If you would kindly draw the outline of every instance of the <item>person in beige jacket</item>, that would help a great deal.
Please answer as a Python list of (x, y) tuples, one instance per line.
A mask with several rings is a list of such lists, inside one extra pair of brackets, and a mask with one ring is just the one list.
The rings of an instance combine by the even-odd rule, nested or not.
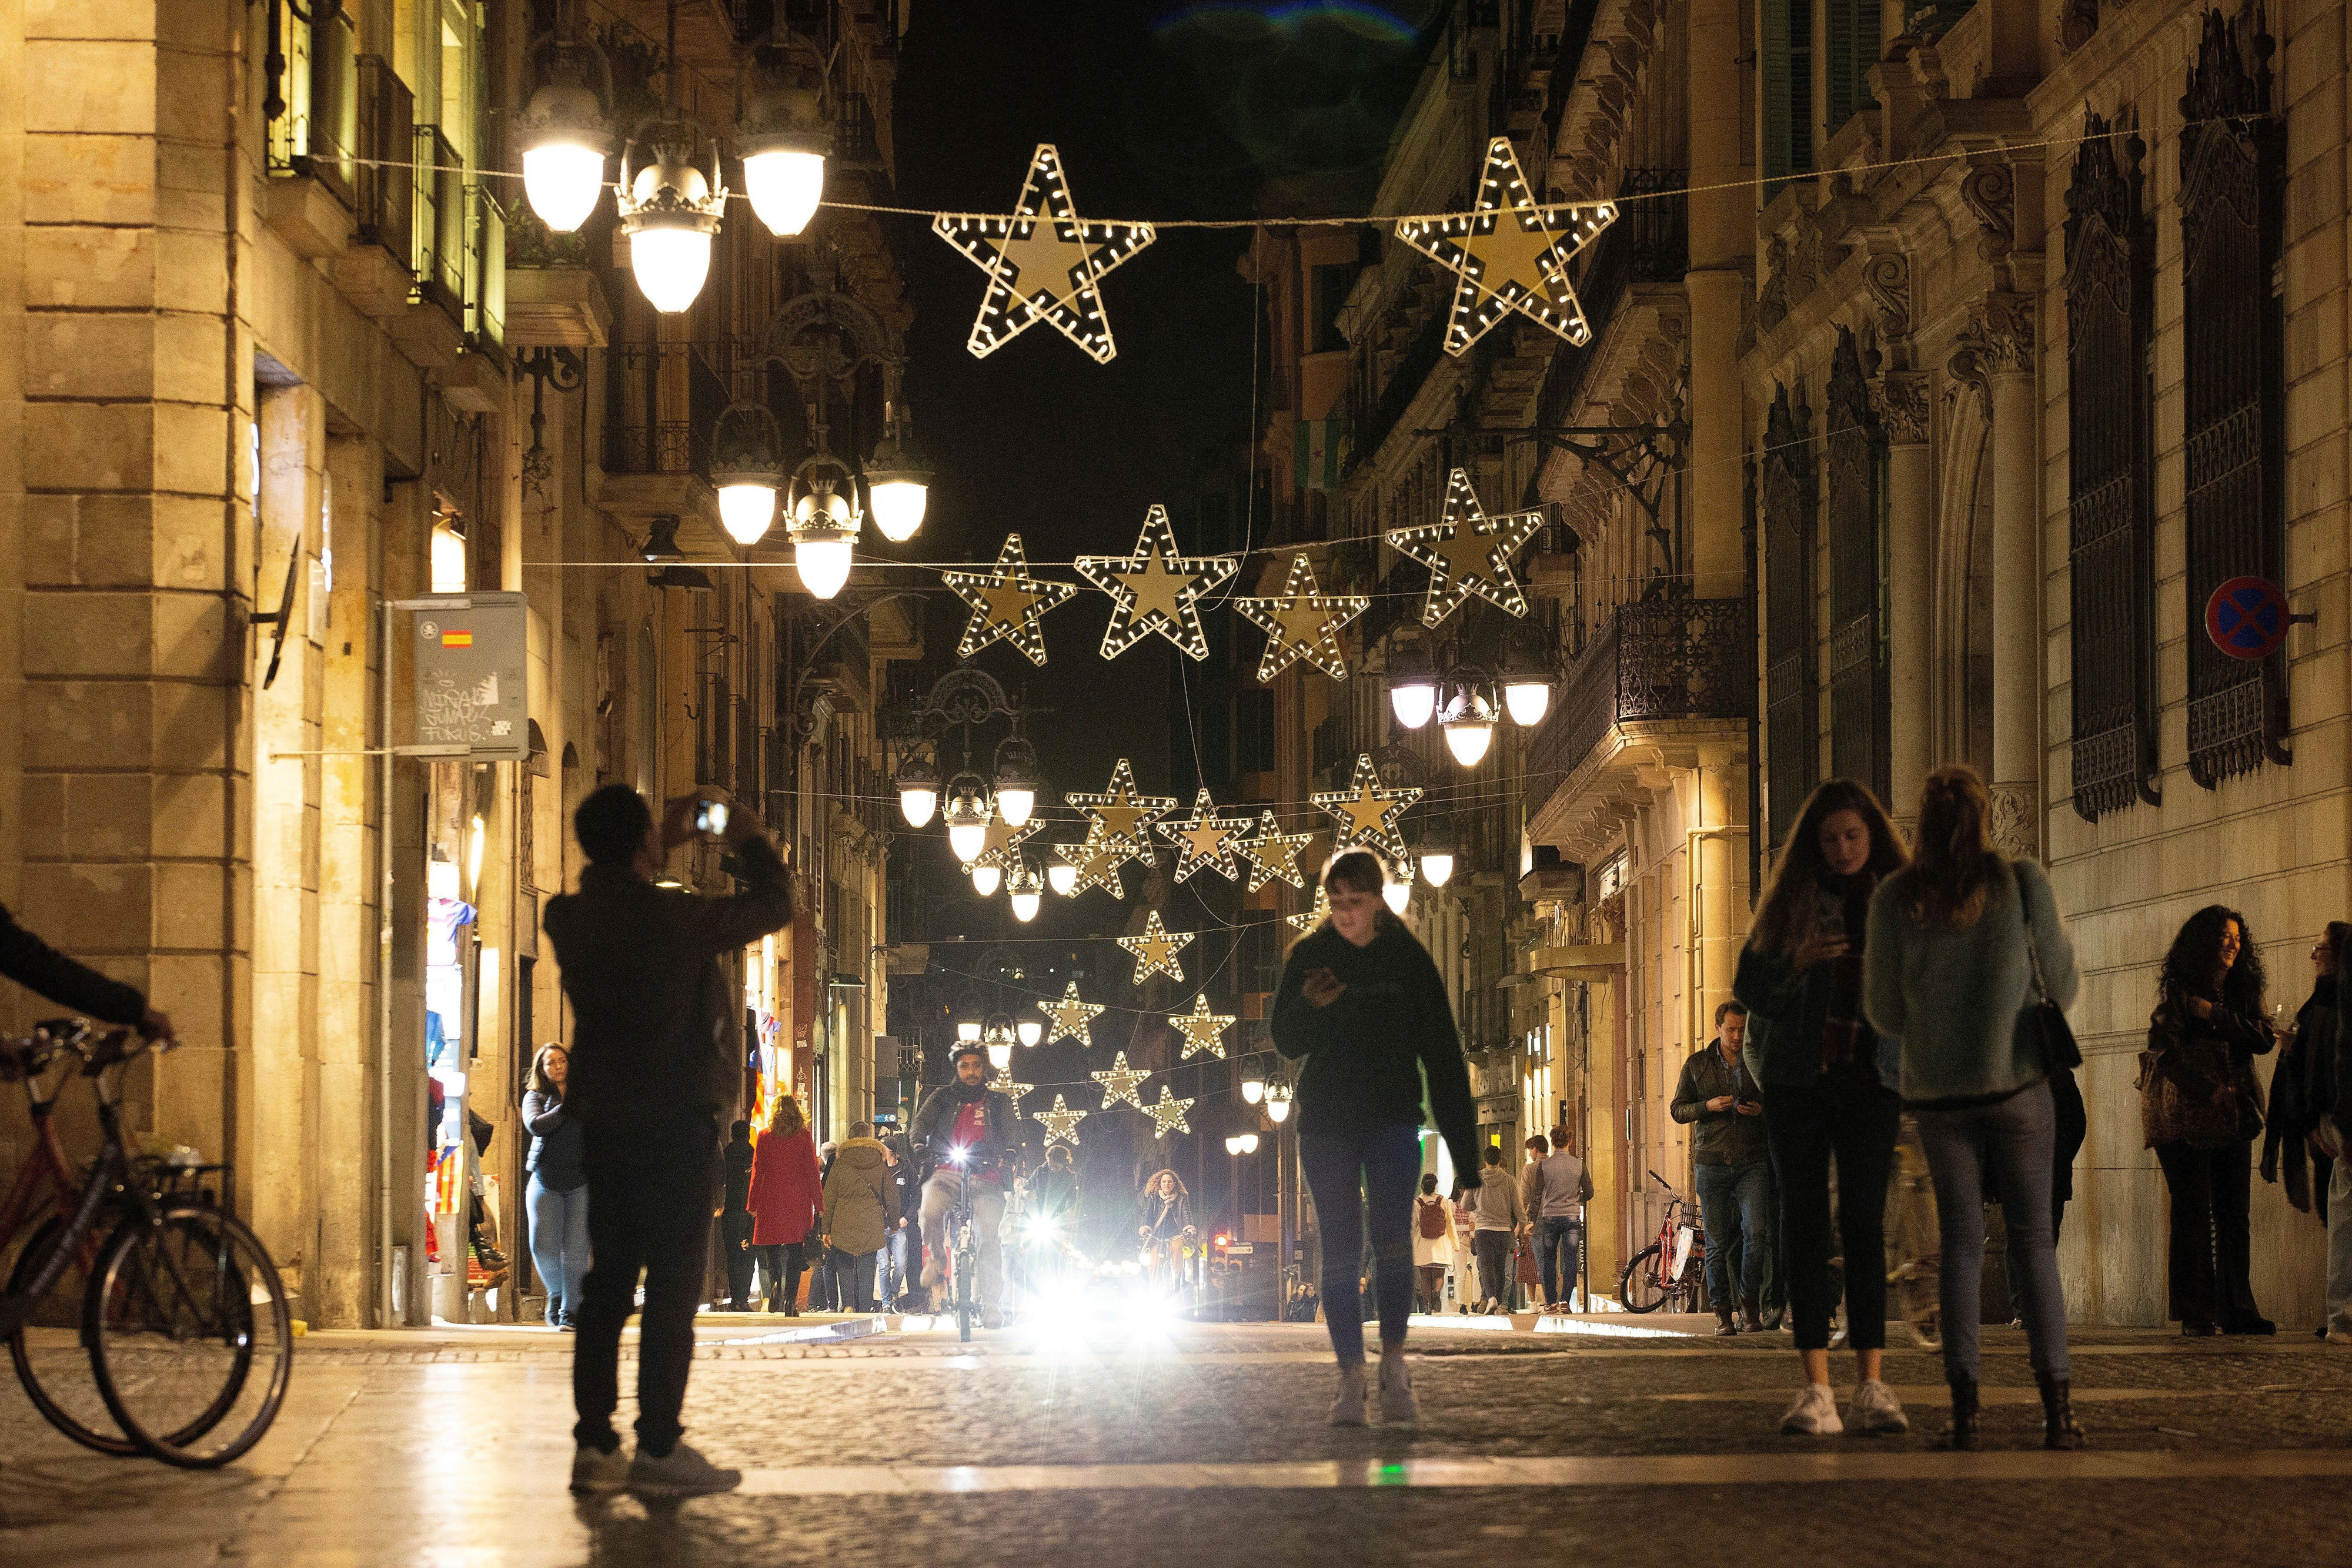
[(1503, 1167), (1503, 1150), (1490, 1144), (1484, 1152), (1483, 1184), (1472, 1192), (1475, 1214), (1474, 1243), (1480, 1281), (1481, 1308), (1491, 1313), (1508, 1313), (1515, 1296), (1513, 1260), (1516, 1243), (1528, 1228), (1527, 1209), (1517, 1183), (1510, 1179)]
[(845, 1308), (860, 1313), (874, 1308), (874, 1271), (880, 1249), (887, 1239), (887, 1214), (891, 1189), (886, 1151), (866, 1122), (852, 1123), (850, 1138), (840, 1145), (824, 1185), (823, 1228), (836, 1277), (845, 1281)]

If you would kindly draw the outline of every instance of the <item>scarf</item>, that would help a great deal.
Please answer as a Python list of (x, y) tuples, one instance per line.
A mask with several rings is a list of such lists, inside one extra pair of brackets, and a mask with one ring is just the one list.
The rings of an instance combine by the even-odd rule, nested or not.
[(1871, 1032), (1862, 1015), (1861, 1000), (1864, 970), (1863, 952), (1870, 897), (1876, 884), (1876, 877), (1866, 869), (1849, 877), (1829, 877), (1822, 884), (1823, 915), (1833, 902), (1850, 947), (1843, 956), (1829, 961), (1830, 990), (1821, 1044), (1821, 1065), (1824, 1072), (1853, 1061), (1860, 1045)]

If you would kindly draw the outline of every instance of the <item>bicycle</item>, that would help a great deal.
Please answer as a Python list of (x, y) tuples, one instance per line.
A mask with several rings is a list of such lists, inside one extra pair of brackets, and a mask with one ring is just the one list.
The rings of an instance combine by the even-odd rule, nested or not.
[(1919, 1348), (1933, 1350), (1941, 1348), (1940, 1298), (1940, 1237), (1932, 1180), (1914, 1116), (1903, 1116), (1889, 1186), (1885, 1230), (1889, 1301)]
[(960, 1340), (968, 1343), (981, 1310), (976, 1299), (978, 1240), (971, 1190), (974, 1176), (969, 1169), (970, 1151), (962, 1146), (950, 1146), (942, 1156), (945, 1164), (954, 1167), (957, 1176), (955, 1197), (945, 1217), (949, 1248), (946, 1281), (950, 1310), (957, 1320)]
[[(292, 1324), (282, 1282), (264, 1247), (202, 1184), (226, 1172), (225, 1166), (131, 1157), (123, 1142), (119, 1115), (125, 1069), (151, 1042), (121, 1030), (93, 1040), (86, 1022), (42, 1024), (29, 1039), (0, 1040), (0, 1075), (24, 1080), (41, 1136), (0, 1214), (13, 1230), (38, 1209), (34, 1195), (44, 1183), (58, 1191), (49, 1213), (18, 1253), (0, 1301), (0, 1327), (21, 1381), (42, 1415), (73, 1440), (110, 1455), (143, 1454), (180, 1468), (215, 1469), (247, 1452), (273, 1423), (290, 1379)], [(77, 1191), (48, 1118), (65, 1076), (92, 1080), (102, 1144)], [(71, 1324), (89, 1364), (97, 1396), (116, 1430), (102, 1430), (86, 1397), (67, 1381), (68, 1355), (34, 1337)], [(65, 1282), (79, 1265), (81, 1280), (78, 1313)], [(50, 1068), (68, 1061), (79, 1070), (47, 1080)], [(100, 1217), (110, 1210), (119, 1218), (100, 1239)]]
[(1619, 1281), (1620, 1300), (1628, 1312), (1654, 1312), (1670, 1301), (1680, 1301), (1679, 1311), (1696, 1313), (1705, 1309), (1703, 1266), (1706, 1254), (1706, 1234), (1686, 1200), (1653, 1170), (1649, 1174), (1667, 1193), (1667, 1204), (1658, 1239), (1625, 1263)]

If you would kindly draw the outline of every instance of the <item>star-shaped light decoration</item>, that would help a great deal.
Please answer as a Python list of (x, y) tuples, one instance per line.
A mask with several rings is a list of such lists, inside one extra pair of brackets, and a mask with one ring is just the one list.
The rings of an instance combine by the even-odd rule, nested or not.
[(966, 347), (982, 359), (1041, 319), (1049, 322), (1097, 361), (1108, 363), (1117, 352), (1098, 289), (1099, 279), (1157, 238), (1150, 224), (1089, 222), (1077, 218), (1057, 152), (1051, 144), (1041, 143), (1035, 151), (1014, 214), (941, 214), (933, 220), (933, 232), (986, 271), (989, 284)]
[(1139, 1089), (1151, 1076), (1148, 1071), (1130, 1068), (1126, 1054), (1122, 1050), (1116, 1057), (1113, 1067), (1108, 1071), (1095, 1071), (1089, 1074), (1104, 1090), (1103, 1110), (1109, 1110), (1118, 1103), (1124, 1103), (1139, 1110), (1147, 1110), (1138, 1093)]
[(1432, 575), (1420, 617), (1426, 626), (1435, 627), (1474, 593), (1515, 616), (1525, 617), (1528, 608), (1510, 562), (1543, 523), (1541, 511), (1526, 511), (1488, 517), (1482, 511), (1467, 474), (1457, 468), (1451, 474), (1441, 522), (1386, 531), (1384, 537), (1391, 545), (1430, 569)]
[(1009, 1069), (1000, 1069), (984, 1085), (988, 1090), (1006, 1094), (1013, 1101), (1017, 1111), (1020, 1100), (1034, 1088), (1034, 1084), (1013, 1081)]
[(1254, 893), (1269, 882), (1279, 879), (1294, 886), (1304, 886), (1304, 876), (1297, 864), (1297, 857), (1312, 835), (1307, 833), (1283, 835), (1272, 810), (1263, 810), (1255, 834), (1235, 841), (1236, 862), (1247, 875), (1247, 892)]
[(1090, 1020), (1107, 1009), (1104, 1005), (1087, 1003), (1082, 998), (1077, 983), (1074, 980), (1069, 982), (1063, 998), (1056, 1002), (1041, 1003), (1039, 1009), (1048, 1021), (1049, 1029), (1045, 1042), (1049, 1044), (1066, 1038), (1074, 1038), (1084, 1047), (1090, 1047)]
[(1177, 847), (1177, 860), (1173, 875), (1181, 882), (1202, 869), (1213, 869), (1231, 881), (1236, 879), (1235, 847), (1248, 831), (1247, 818), (1214, 816), (1215, 803), (1204, 787), (1199, 790), (1192, 815), (1181, 822), (1156, 824), (1156, 831)]
[(1393, 867), (1404, 865), (1410, 852), (1397, 826), (1398, 819), (1423, 793), (1418, 787), (1381, 788), (1376, 767), (1369, 755), (1360, 755), (1349, 790), (1314, 793), (1311, 800), (1337, 819), (1335, 853), (1360, 846), (1377, 849)]
[(1159, 1102), (1141, 1107), (1155, 1121), (1154, 1138), (1164, 1137), (1171, 1131), (1189, 1133), (1191, 1129), (1184, 1114), (1195, 1102), (1191, 1099), (1176, 1099), (1169, 1086), (1163, 1082)]
[(966, 873), (980, 865), (996, 865), (1009, 875), (1014, 869), (1020, 858), (1018, 852), (1024, 842), (1043, 830), (1044, 821), (1034, 816), (1019, 827), (1008, 825), (1000, 814), (992, 811), (985, 828), (982, 850), (973, 861), (961, 866)]
[(941, 580), (975, 610), (957, 650), (965, 660), (999, 640), (1009, 641), (1035, 664), (1043, 665), (1048, 661), (1041, 626), (1045, 612), (1061, 604), (1078, 590), (1076, 584), (1031, 578), (1020, 536), (1016, 532), (1006, 537), (992, 572), (944, 571)]
[(1031, 1113), (1031, 1118), (1038, 1121), (1046, 1128), (1049, 1143), (1057, 1142), (1076, 1145), (1078, 1142), (1076, 1132), (1077, 1124), (1091, 1113), (1068, 1107), (1064, 1095), (1057, 1092), (1053, 1107), (1046, 1111)]
[(1082, 556), (1073, 563), (1081, 575), (1114, 598), (1115, 605), (1100, 650), (1104, 659), (1115, 658), (1149, 632), (1157, 632), (1195, 660), (1205, 660), (1210, 653), (1196, 606), (1201, 595), (1223, 582), (1238, 569), (1238, 559), (1231, 556), (1182, 557), (1179, 552), (1165, 508), (1155, 503), (1150, 509), (1132, 554), (1127, 557)]
[(1138, 795), (1129, 761), (1121, 758), (1104, 793), (1065, 793), (1065, 802), (1082, 810), (1094, 824), (1089, 835), (1090, 845), (1098, 837), (1106, 848), (1118, 852), (1122, 859), (1130, 856), (1151, 862), (1150, 824), (1175, 809), (1175, 798)]
[(1222, 1035), (1236, 1020), (1235, 1017), (1212, 1014), (1204, 993), (1197, 997), (1191, 1013), (1171, 1015), (1169, 1021), (1186, 1040), (1181, 1060), (1188, 1061), (1194, 1055), (1205, 1051), (1223, 1061), (1226, 1055)]
[(1119, 936), (1117, 943), (1138, 959), (1132, 981), (1139, 986), (1154, 973), (1164, 974), (1181, 984), (1184, 976), (1175, 955), (1192, 939), (1193, 933), (1171, 935), (1164, 928), (1158, 910), (1147, 911), (1145, 928), (1139, 935)]
[(1128, 852), (1109, 841), (1097, 823), (1081, 846), (1063, 846), (1055, 852), (1077, 873), (1072, 889), (1072, 896), (1091, 887), (1101, 887), (1121, 900), (1126, 895), (1119, 868), (1128, 857)]
[(1570, 260), (1618, 217), (1616, 205), (1607, 202), (1561, 208), (1538, 206), (1524, 178), (1508, 138), (1491, 139), (1473, 212), (1398, 222), (1396, 236), (1457, 276), (1444, 343), (1447, 352), (1459, 357), (1506, 314), (1516, 309), (1576, 345), (1587, 342), (1592, 332), (1567, 276)]
[(1313, 906), (1307, 911), (1285, 916), (1286, 923), (1300, 932), (1312, 931), (1330, 916), (1330, 908), (1328, 889), (1319, 880), (1316, 884)]
[(1339, 630), (1370, 608), (1370, 597), (1321, 593), (1308, 556), (1295, 555), (1283, 592), (1279, 596), (1234, 599), (1233, 603), (1243, 615), (1268, 632), (1268, 641), (1257, 666), (1257, 680), (1269, 684), (1291, 664), (1303, 657), (1336, 679), (1345, 680), (1349, 674)]

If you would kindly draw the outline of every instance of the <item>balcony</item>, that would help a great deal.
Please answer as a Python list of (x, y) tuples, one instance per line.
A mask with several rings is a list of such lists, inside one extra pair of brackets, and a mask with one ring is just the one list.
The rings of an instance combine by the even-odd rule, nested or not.
[(1539, 843), (1573, 844), (1575, 813), (1612, 793), (1606, 771), (1629, 744), (1638, 743), (1644, 761), (1727, 741), (1744, 753), (1754, 696), (1752, 632), (1747, 601), (1740, 599), (1665, 599), (1622, 606), (1597, 633), (1570, 674), (1562, 699), (1539, 727), (1527, 755), (1528, 819)]
[(384, 57), (366, 55), (354, 60), (356, 153), (352, 183), (355, 225), (353, 245), (334, 263), (336, 287), (363, 313), (379, 319), (404, 313), (413, 288), (412, 261), (415, 181), (405, 164), (414, 144), (413, 95)]
[(707, 474), (709, 461), (707, 435), (689, 421), (669, 421), (648, 424), (604, 426), (603, 467), (607, 474), (650, 475)]
[(267, 85), (277, 103), (266, 134), (268, 222), (299, 255), (314, 259), (338, 256), (352, 241), (359, 130), (357, 66), (352, 19), (340, 12), (303, 19), (289, 0), (269, 0), (280, 40), (279, 74)]
[(1575, 289), (1593, 334), (1583, 345), (1561, 345), (1554, 354), (1538, 399), (1537, 424), (1546, 429), (1580, 423), (1570, 417), (1607, 334), (1607, 326), (1633, 286), (1678, 284), (1688, 271), (1688, 207), (1685, 194), (1650, 194), (1681, 190), (1687, 183), (1684, 169), (1641, 168), (1623, 171), (1619, 188), (1619, 217), (1591, 246)]

